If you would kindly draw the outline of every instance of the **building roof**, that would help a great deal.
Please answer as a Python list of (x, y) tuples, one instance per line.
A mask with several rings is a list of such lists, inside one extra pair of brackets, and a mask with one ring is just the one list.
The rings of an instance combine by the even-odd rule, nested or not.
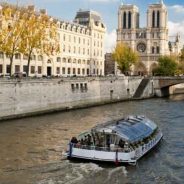
[(106, 124), (99, 125), (92, 130), (99, 132), (112, 133), (113, 133), (117, 134), (125, 140), (131, 143), (135, 142), (140, 141), (145, 138), (151, 135), (157, 127), (157, 125), (147, 118), (146, 118), (142, 116), (129, 116), (128, 118), (115, 121), (109, 122)]

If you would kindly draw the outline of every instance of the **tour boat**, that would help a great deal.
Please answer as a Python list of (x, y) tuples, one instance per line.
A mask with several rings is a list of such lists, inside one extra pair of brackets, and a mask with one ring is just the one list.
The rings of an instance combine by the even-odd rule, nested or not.
[(136, 164), (137, 160), (139, 159), (159, 143), (163, 136), (162, 132), (154, 122), (144, 116), (127, 116), (129, 117), (118, 120), (115, 120), (100, 124), (96, 126), (89, 131), (83, 133), (78, 136), (78, 138), (74, 137), (71, 140), (68, 145), (68, 148), (65, 154), (69, 159), (73, 158), (77, 158), (98, 161), (107, 161), (111, 162), (120, 163)]

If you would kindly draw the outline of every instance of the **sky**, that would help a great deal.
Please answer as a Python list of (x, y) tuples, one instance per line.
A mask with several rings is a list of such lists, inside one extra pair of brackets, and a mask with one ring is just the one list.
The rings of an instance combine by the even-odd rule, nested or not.
[[(15, 3), (17, 2), (24, 5), (33, 4), (36, 6), (36, 9), (43, 9), (41, 8), (47, 9), (47, 13), (52, 16), (68, 21), (73, 21), (76, 13), (79, 9), (87, 9), (94, 10), (100, 13), (103, 21), (107, 28), (107, 32), (105, 41), (106, 51), (110, 52), (114, 46), (116, 41), (116, 34), (117, 24), (118, 16), (117, 18), (118, 8), (121, 2), (121, 1), (125, 4), (134, 4), (139, 6), (141, 27), (146, 27), (146, 12), (149, 4), (156, 3), (160, 2), (158, 0), (0, 0), (1, 1), (5, 1), (11, 3)], [(173, 36), (177, 34), (177, 31), (181, 36), (183, 46), (184, 42), (184, 0), (163, 0), (166, 5), (168, 9), (169, 19), (168, 25), (169, 27), (169, 36)]]

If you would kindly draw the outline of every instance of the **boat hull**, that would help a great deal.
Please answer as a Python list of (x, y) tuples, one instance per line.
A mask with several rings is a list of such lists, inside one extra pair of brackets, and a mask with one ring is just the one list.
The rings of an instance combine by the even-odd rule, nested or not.
[(84, 148), (79, 147), (75, 147), (71, 145), (69, 145), (69, 150), (65, 155), (69, 158), (76, 158), (94, 161), (99, 161), (112, 162), (121, 163), (136, 164), (137, 160), (141, 158), (142, 157), (154, 147), (159, 143), (163, 136), (161, 132), (159, 132), (159, 134), (153, 139), (148, 142), (148, 143), (141, 146), (131, 151), (127, 152), (122, 152), (117, 149), (111, 150), (96, 150), (95, 147), (89, 147), (84, 149)]

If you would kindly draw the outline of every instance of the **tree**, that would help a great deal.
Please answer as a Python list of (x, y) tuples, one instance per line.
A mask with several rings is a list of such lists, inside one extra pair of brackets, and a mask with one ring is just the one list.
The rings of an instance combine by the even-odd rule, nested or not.
[(24, 17), (25, 21), (25, 25), (27, 28), (23, 33), (23, 39), (22, 43), (23, 53), (27, 55), (28, 56), (27, 75), (28, 76), (29, 76), (29, 72), (30, 64), (32, 58), (32, 54), (35, 52), (37, 53), (46, 54), (49, 56), (53, 54), (55, 54), (59, 52), (59, 41), (57, 35), (57, 26), (56, 22), (53, 21), (55, 20), (50, 19), (50, 17), (43, 13), (40, 13), (38, 16), (32, 9), (28, 9), (27, 12)]
[(138, 60), (138, 54), (135, 52), (129, 47), (125, 44), (121, 43), (118, 43), (115, 48), (112, 54), (113, 59), (117, 62), (118, 66), (118, 68), (121, 72), (125, 74), (130, 71), (131, 66), (137, 62)]
[(179, 58), (178, 70), (178, 74), (181, 75), (182, 74), (183, 76), (184, 72), (184, 46), (181, 50), (181, 52)]
[(158, 61), (158, 67), (153, 71), (155, 75), (166, 76), (174, 76), (176, 74), (178, 67), (178, 66), (175, 60), (174, 59), (174, 58), (167, 56), (161, 56)]
[(13, 71), (13, 67), (12, 69), (13, 64), (13, 60), (14, 56), (17, 52), (21, 52), (21, 42), (23, 31), (26, 29), (24, 25), (24, 22), (22, 21), (20, 11), (18, 7), (9, 5), (7, 4), (3, 4), (2, 8), (2, 12), (3, 16), (2, 17), (2, 28), (0, 32), (0, 50), (7, 54), (9, 56), (10, 60), (10, 75), (12, 75)]

